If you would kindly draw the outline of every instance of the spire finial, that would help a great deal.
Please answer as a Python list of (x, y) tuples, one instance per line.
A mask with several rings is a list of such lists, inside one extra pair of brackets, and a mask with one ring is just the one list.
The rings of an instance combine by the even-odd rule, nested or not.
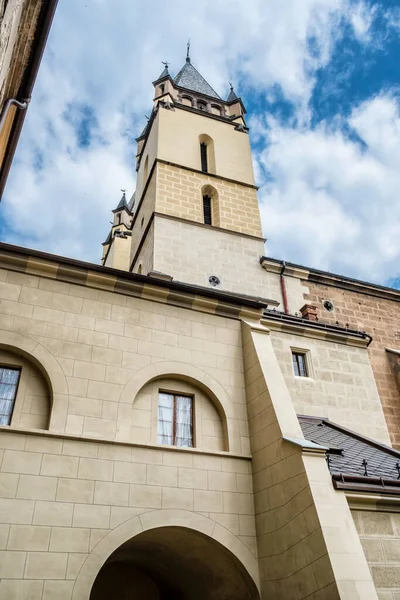
[(170, 63), (166, 61), (161, 61), (162, 63), (165, 67), (166, 71), (168, 71), (168, 68)]
[(230, 90), (233, 91), (234, 87), (233, 89), (233, 84), (229, 81)]
[(190, 37), (187, 43), (187, 49), (186, 62), (190, 63)]
[(124, 189), (121, 188), (121, 192), (122, 190), (124, 197), (126, 195), (126, 191), (128, 190)]

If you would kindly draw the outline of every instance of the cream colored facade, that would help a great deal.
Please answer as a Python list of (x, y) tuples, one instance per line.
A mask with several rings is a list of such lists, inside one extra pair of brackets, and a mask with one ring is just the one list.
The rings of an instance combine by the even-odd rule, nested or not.
[[(367, 352), (367, 337), (341, 328), (322, 330), (315, 322), (304, 327), (263, 314), (281, 301), (278, 272), (267, 272), (258, 261), (263, 247), (248, 137), (240, 100), (203, 99), (210, 105), (206, 115), (188, 104), (190, 98), (167, 75), (156, 83), (156, 108), (145, 136), (139, 137), (137, 205), (119, 203), (102, 258), (106, 268), (0, 244), (0, 367), (14, 365), (22, 369), (11, 424), (0, 426), (0, 598), (24, 600), (102, 600), (106, 598), (157, 600), (378, 600), (372, 574), (345, 493), (334, 489), (322, 445), (305, 440), (296, 413), (321, 414), (386, 443), (389, 438)], [(193, 403), (193, 448), (164, 445), (158, 442), (159, 393), (190, 395)], [(306, 352), (310, 377), (306, 381), (294, 376), (292, 349)], [(212, 139), (211, 173), (200, 171), (200, 142)], [(211, 196), (214, 225), (203, 224), (202, 191)], [(293, 276), (292, 303), (296, 303), (302, 295), (300, 280)], [(207, 278), (220, 276), (220, 285), (212, 288)]]

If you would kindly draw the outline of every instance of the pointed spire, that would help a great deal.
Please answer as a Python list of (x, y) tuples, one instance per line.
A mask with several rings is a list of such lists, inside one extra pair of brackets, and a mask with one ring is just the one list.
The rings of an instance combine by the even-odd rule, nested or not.
[(231, 102), (238, 99), (238, 98), (235, 92), (232, 84), (230, 83), (229, 82), (230, 87), (230, 91), (229, 94), (227, 98), (227, 102)]
[(126, 198), (126, 190), (120, 190), (124, 193), (123, 194), (120, 201), (115, 210), (116, 211), (122, 210), (126, 208), (128, 208), (128, 206)]
[(177, 86), (215, 98), (220, 99), (219, 95), (215, 91), (193, 66), (190, 57), (190, 39), (188, 44), (186, 61), (184, 65), (175, 77), (174, 82)]
[(158, 78), (157, 81), (165, 77), (169, 76), (169, 69), (168, 71), (169, 63), (166, 61), (162, 61), (163, 66), (164, 64), (164, 69), (161, 74)]

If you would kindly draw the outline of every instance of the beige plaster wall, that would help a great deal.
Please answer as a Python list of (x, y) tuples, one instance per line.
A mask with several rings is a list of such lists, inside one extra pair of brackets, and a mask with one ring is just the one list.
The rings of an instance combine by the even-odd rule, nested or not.
[(375, 590), (345, 496), (333, 488), (324, 453), (301, 447), (303, 436), (284, 380), (278, 365), (268, 329), (252, 322), (243, 324), (243, 347), (251, 444), (256, 526), (262, 597), (286, 600), (290, 598), (321, 600), (377, 600)]
[(146, 181), (144, 175), (146, 159), (148, 156), (147, 171), (147, 175), (150, 174), (154, 161), (158, 156), (159, 125), (159, 113), (157, 113), (152, 124), (152, 126), (141, 154), (140, 166), (137, 172), (136, 191), (136, 201), (138, 202), (142, 195), (143, 190), (146, 184)]
[(137, 394), (146, 383), (162, 375), (173, 376), (183, 382), (188, 379), (205, 393), (212, 394), (213, 402), (221, 403), (229, 434), (229, 447), (231, 451), (247, 454), (249, 450), (241, 345), (240, 322), (226, 318), (66, 283), (7, 271), (1, 271), (0, 294), (0, 338), (8, 334), (10, 342), (17, 343), (18, 334), (38, 351), (47, 352), (51, 367), (64, 382), (54, 401), (50, 430), (111, 440), (132, 441), (131, 432), (136, 425), (132, 418), (132, 408)]
[(159, 125), (158, 158), (191, 168), (201, 170), (199, 135), (208, 135), (213, 139), (215, 152), (216, 174), (228, 178), (254, 185), (254, 178), (249, 138), (247, 134), (238, 131), (230, 124), (183, 110), (167, 110), (160, 108), (158, 115)]
[[(273, 331), (270, 336), (295, 409), (298, 414), (312, 415), (326, 418), (369, 437), (390, 445), (389, 435), (371, 366), (367, 349), (334, 343), (322, 340)], [(310, 370), (310, 378), (295, 377), (293, 370), (291, 348), (307, 351), (307, 360)]]
[(216, 408), (204, 392), (193, 384), (171, 378), (161, 378), (144, 386), (137, 396), (133, 404), (132, 412), (131, 441), (157, 444), (158, 422), (158, 397), (160, 391), (193, 396), (193, 417), (195, 437), (194, 445), (198, 449), (217, 451), (227, 450), (227, 444), (224, 438), (223, 424)]
[(352, 510), (352, 513), (377, 591), (379, 600), (400, 600), (400, 514), (396, 513), (360, 510)]
[(19, 383), (11, 421), (11, 426), (16, 427), (40, 429), (45, 429), (48, 427), (51, 405), (51, 393), (47, 383), (42, 374), (36, 366), (23, 357), (10, 352), (1, 348), (1, 335), (0, 338), (0, 367), (17, 367), (21, 369)]
[(150, 227), (146, 237), (133, 267), (132, 272), (137, 273), (139, 272), (139, 267), (141, 264), (141, 274), (146, 275), (154, 269), (154, 233), (155, 227), (154, 220)]
[(89, 595), (81, 589), (96, 576), (102, 564), (115, 549), (144, 528), (166, 525), (188, 526), (218, 540), (235, 553), (257, 579), (255, 537), (250, 466), (249, 460), (218, 456), (205, 456), (197, 452), (154, 449), (67, 439), (59, 435), (55, 438), (0, 432), (0, 598), (29, 598), (33, 600), (70, 600), (75, 582), (82, 567), (83, 578), (75, 589), (74, 600), (87, 600)]
[[(143, 238), (144, 233), (151, 217), (155, 209), (156, 196), (157, 190), (157, 172), (158, 166), (156, 166), (148, 185), (143, 200), (140, 205), (137, 206), (134, 224), (132, 229), (131, 244), (131, 253), (130, 262), (132, 262), (138, 250)], [(135, 264), (135, 272), (138, 266)]]
[[(154, 263), (155, 269), (172, 275), (175, 280), (206, 286), (210, 275), (218, 275), (222, 281), (220, 289), (266, 298), (275, 298), (279, 292), (279, 276), (267, 273), (260, 267), (259, 258), (263, 254), (264, 246), (262, 241), (216, 230), (211, 227), (198, 227), (191, 224), (164, 218), (157, 216), (155, 220)], [(197, 243), (192, 243), (195, 238)]]

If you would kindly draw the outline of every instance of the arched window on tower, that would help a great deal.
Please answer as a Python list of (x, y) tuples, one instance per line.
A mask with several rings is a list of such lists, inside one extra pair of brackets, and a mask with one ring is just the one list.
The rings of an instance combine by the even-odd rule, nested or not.
[(204, 172), (208, 172), (208, 158), (207, 145), (205, 142), (201, 142), (200, 146), (201, 156), (201, 170)]
[(219, 204), (219, 198), (217, 190), (213, 187), (209, 185), (204, 185), (201, 191), (202, 195), (203, 209), (203, 220), (204, 224), (209, 225), (218, 226), (220, 225)]
[(199, 135), (200, 159), (200, 163), (201, 171), (215, 174), (216, 172), (215, 156), (213, 139), (209, 136), (205, 134)]
[(165, 91), (165, 85), (163, 84), (162, 83), (159, 87), (160, 91), (160, 95), (163, 95)]
[(212, 201), (211, 197), (209, 195), (205, 194), (204, 196), (203, 194), (203, 209), (204, 223), (207, 225), (212, 225), (212, 209), (211, 205)]

